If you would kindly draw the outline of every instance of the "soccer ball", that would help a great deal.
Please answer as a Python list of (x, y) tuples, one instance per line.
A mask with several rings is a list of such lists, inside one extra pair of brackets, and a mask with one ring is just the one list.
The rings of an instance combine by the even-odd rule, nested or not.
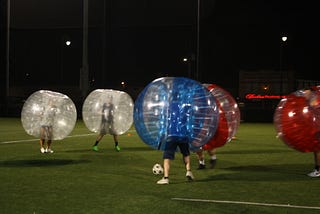
[(158, 175), (163, 174), (163, 169), (161, 165), (157, 163), (153, 166), (152, 170), (153, 174)]

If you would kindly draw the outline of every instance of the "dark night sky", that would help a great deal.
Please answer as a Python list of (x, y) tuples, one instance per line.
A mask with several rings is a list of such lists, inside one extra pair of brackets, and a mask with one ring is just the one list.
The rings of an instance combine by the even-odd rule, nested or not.
[[(200, 17), (200, 42), (199, 69), (201, 76), (200, 81), (219, 84), (231, 90), (237, 88), (238, 74), (239, 70), (261, 70), (266, 69), (279, 70), (280, 64), (281, 35), (288, 35), (288, 40), (283, 48), (283, 68), (295, 70), (299, 78), (320, 80), (320, 72), (318, 72), (319, 46), (318, 20), (320, 20), (315, 1), (284, 1), (246, 0), (242, 1), (234, 0), (201, 0)], [(180, 60), (184, 57), (196, 53), (196, 32), (197, 0), (165, 0), (161, 1), (145, 0), (115, 0), (111, 1), (95, 0), (89, 0), (89, 54), (90, 78), (95, 80), (93, 87), (110, 87), (121, 81), (125, 81), (129, 84), (145, 84), (157, 77), (165, 75), (174, 76), (184, 76), (188, 75), (187, 66)], [(16, 83), (27, 83), (26, 77), (30, 83), (35, 82), (45, 84), (78, 84), (82, 53), (82, 1), (76, 0), (11, 0), (11, 37), (10, 68)], [(61, 40), (65, 38), (71, 39), (73, 43), (70, 49), (61, 46)], [(50, 74), (43, 75), (44, 70)]]

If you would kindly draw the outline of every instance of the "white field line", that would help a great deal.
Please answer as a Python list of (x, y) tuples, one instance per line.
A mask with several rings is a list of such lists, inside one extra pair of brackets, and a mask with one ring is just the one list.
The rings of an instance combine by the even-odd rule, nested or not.
[[(36, 139), (27, 139), (23, 140), (9, 141), (0, 142), (0, 144), (6, 144), (15, 143), (26, 142), (30, 142), (40, 140), (38, 139), (34, 138)], [(96, 135), (96, 133), (92, 133), (88, 134), (84, 134), (76, 135), (68, 136), (65, 138), (80, 137), (85, 136), (89, 136)], [(130, 131), (126, 131), (129, 132), (137, 132), (134, 130), (128, 130)]]
[(301, 206), (286, 204), (275, 204), (261, 203), (251, 202), (235, 201), (217, 200), (213, 200), (197, 199), (179, 198), (172, 198), (172, 200), (186, 201), (197, 202), (217, 203), (234, 204), (254, 205), (259, 206), (278, 207), (294, 208), (305, 209), (315, 209), (320, 210), (320, 207), (306, 206)]

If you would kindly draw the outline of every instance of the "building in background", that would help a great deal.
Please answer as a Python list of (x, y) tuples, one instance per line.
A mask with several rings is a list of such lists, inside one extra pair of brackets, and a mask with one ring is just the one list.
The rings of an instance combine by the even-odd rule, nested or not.
[(307, 80), (297, 79), (294, 71), (285, 71), (281, 72), (272, 70), (245, 71), (243, 70), (239, 72), (239, 93), (238, 100), (241, 111), (242, 120), (250, 122), (272, 122), (274, 112), (280, 100), (289, 94), (299, 89), (303, 89), (312, 86), (316, 85), (320, 85), (320, 81), (314, 80)]

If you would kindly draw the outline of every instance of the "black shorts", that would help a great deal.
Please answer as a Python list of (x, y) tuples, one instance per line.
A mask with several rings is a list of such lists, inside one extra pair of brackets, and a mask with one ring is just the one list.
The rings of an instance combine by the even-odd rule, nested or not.
[(176, 142), (167, 142), (165, 146), (165, 149), (163, 155), (163, 159), (168, 159), (173, 160), (175, 157), (175, 153), (179, 147), (181, 154), (185, 157), (190, 155), (189, 147), (189, 145), (188, 143)]

